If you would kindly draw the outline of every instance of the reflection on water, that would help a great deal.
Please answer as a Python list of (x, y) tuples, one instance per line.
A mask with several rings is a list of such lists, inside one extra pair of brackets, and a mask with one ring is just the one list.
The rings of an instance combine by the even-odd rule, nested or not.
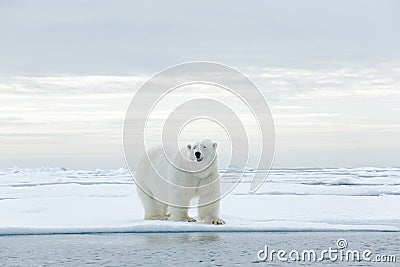
[(219, 233), (203, 233), (197, 234), (189, 233), (171, 234), (173, 233), (169, 234), (164, 234), (162, 238), (160, 238), (160, 234), (144, 234), (144, 235), (140, 237), (143, 239), (143, 243), (148, 245), (150, 246), (156, 244), (160, 244), (158, 245), (164, 244), (187, 243), (197, 243), (208, 242), (219, 241), (220, 239)]
[[(267, 244), (271, 249), (298, 250), (310, 249), (319, 250), (334, 246), (339, 238), (346, 238), (350, 249), (369, 249), (376, 253), (395, 254), (400, 261), (400, 233), (363, 232), (295, 232), (257, 233), (204, 233), (136, 234), (107, 234), (73, 235), (0, 236), (0, 265), (11, 266), (46, 266), (65, 265), (69, 266), (86, 265), (127, 266), (153, 266), (166, 265), (191, 266), (195, 265), (206, 266), (224, 266), (243, 265), (280, 266), (282, 262), (260, 262), (257, 257), (257, 252)], [(322, 263), (313, 263), (312, 266), (324, 266), (328, 265), (343, 266), (344, 262), (324, 262)], [(375, 264), (363, 262), (361, 263), (352, 263), (351, 266), (375, 266)], [(396, 266), (395, 263), (386, 263), (381, 266)], [(293, 266), (301, 264), (297, 262)], [(301, 263), (306, 265), (311, 263)]]

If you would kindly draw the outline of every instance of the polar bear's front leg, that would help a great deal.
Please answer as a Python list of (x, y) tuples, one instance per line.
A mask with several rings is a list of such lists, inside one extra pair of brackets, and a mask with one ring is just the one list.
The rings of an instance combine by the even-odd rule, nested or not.
[[(224, 220), (222, 220), (219, 216), (219, 200), (207, 205), (199, 207), (199, 218), (206, 223), (212, 224), (221, 225), (225, 224)], [(201, 201), (200, 199), (199, 202)]]
[(195, 222), (196, 220), (188, 215), (188, 207), (190, 203), (190, 197), (188, 193), (183, 190), (175, 191), (175, 190), (171, 192), (170, 197), (170, 203), (176, 206), (179, 202), (180, 207), (172, 206), (169, 207), (170, 214), (168, 220), (175, 221), (180, 221)]
[[(220, 202), (219, 199), (220, 196), (219, 191), (220, 193), (219, 183), (215, 182), (207, 186), (213, 187), (208, 189), (210, 190), (202, 193), (204, 194), (200, 194), (199, 203), (199, 218), (206, 223), (212, 224), (221, 225), (225, 224), (224, 220), (222, 220), (219, 216), (219, 206)], [(212, 203), (208, 202), (212, 201)]]

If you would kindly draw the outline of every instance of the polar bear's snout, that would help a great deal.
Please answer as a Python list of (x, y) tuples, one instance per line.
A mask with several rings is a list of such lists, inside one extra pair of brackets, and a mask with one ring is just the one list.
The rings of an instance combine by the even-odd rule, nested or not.
[(201, 152), (195, 152), (195, 156), (197, 161), (199, 162), (203, 160), (203, 158), (201, 156)]

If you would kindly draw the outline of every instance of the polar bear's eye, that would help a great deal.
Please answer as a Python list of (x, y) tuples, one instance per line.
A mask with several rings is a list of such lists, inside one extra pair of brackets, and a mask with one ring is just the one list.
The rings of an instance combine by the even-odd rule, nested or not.
[(203, 146), (203, 149), (206, 149), (206, 146)]

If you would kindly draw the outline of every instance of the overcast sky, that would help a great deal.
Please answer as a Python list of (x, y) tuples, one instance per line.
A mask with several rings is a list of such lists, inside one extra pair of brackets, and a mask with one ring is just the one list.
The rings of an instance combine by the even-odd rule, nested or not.
[(161, 1), (157, 3), (148, 1), (0, 1), (0, 167), (65, 166), (69, 168), (114, 168), (125, 167), (122, 151), (122, 123), (130, 100), (140, 85), (153, 74), (171, 65), (194, 60), (214, 61), (232, 66), (252, 78), (268, 99), (276, 123), (277, 145), (275, 166), (305, 166), (318, 167), (341, 166), (399, 166), (400, 152), (400, 28), (400, 2), (379, 0), (341, 1), (260, 1), (235, 3), (231, 1)]

